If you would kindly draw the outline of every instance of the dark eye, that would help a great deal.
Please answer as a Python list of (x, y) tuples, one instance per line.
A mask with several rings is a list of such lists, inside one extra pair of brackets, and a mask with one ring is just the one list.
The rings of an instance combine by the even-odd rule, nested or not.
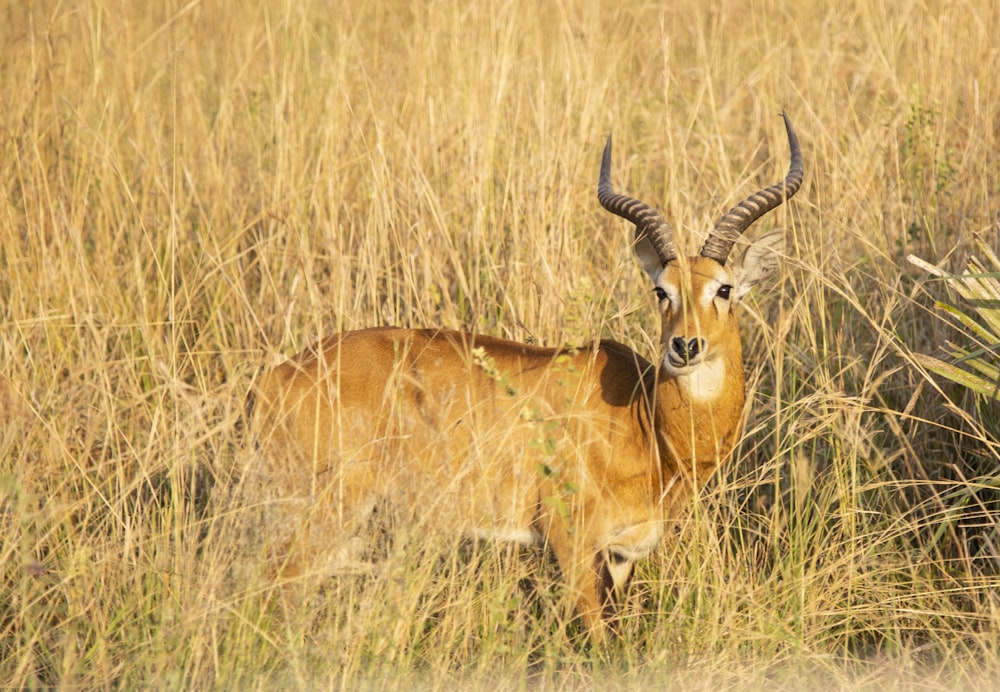
[(665, 290), (658, 286), (653, 289), (659, 301), (666, 300), (668, 296)]
[(723, 285), (718, 288), (717, 297), (727, 300), (730, 298), (730, 294), (733, 286), (727, 285)]

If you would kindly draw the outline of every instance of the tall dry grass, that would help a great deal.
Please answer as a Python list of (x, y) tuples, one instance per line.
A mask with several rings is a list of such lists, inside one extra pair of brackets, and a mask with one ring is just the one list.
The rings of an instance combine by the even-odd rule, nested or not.
[[(911, 353), (937, 353), (949, 332), (928, 308), (945, 291), (903, 260), (910, 253), (960, 269), (974, 231), (997, 247), (1000, 141), (1000, 6), (990, 0), (955, 2), (554, 2), (265, 2), (242, 8), (219, 2), (81, 2), (8, 3), (0, 12), (0, 310), (0, 679), (14, 687), (65, 686), (533, 686), (928, 685), (983, 685), (998, 673), (998, 545), (995, 415), (922, 371)], [(788, 228), (789, 266), (778, 288), (759, 295), (742, 317), (753, 407), (736, 460), (701, 497), (658, 554), (643, 564), (616, 643), (597, 651), (585, 645), (559, 598), (552, 566), (536, 555), (398, 532), (372, 574), (341, 577), (292, 599), (258, 571), (233, 470), (242, 401), (256, 369), (325, 333), (375, 324), (439, 325), (558, 345), (611, 336), (651, 354), (656, 336), (653, 301), (629, 250), (629, 227), (599, 210), (595, 197), (598, 157), (607, 132), (615, 133), (619, 187), (658, 203), (692, 249), (728, 205), (783, 174), (787, 150), (778, 111), (792, 115), (805, 151), (806, 183), (794, 201), (759, 224)]]

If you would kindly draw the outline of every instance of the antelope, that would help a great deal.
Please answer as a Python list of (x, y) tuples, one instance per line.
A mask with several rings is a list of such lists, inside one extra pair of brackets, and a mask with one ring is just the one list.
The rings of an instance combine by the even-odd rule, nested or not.
[(745, 378), (740, 335), (733, 308), (752, 288), (777, 272), (784, 246), (782, 231), (772, 231), (735, 254), (732, 247), (755, 221), (796, 194), (804, 177), (798, 137), (783, 112), (792, 161), (783, 181), (750, 195), (725, 214), (715, 225), (697, 256), (679, 255), (673, 229), (653, 207), (611, 188), (612, 143), (609, 135), (599, 171), (598, 200), (606, 210), (636, 225), (634, 253), (653, 286), (661, 315), (660, 351), (652, 362), (620, 343), (606, 339), (581, 348), (545, 348), (482, 335), (443, 329), (371, 328), (331, 335), (262, 374), (255, 388), (252, 428), (264, 477), (276, 503), (276, 521), (283, 526), (285, 574), (332, 573), (363, 556), (365, 527), (377, 507), (388, 506), (415, 524), (481, 537), (545, 545), (554, 551), (562, 578), (588, 631), (601, 632), (612, 620), (636, 563), (659, 544), (666, 524), (729, 457), (741, 434), (745, 399)]

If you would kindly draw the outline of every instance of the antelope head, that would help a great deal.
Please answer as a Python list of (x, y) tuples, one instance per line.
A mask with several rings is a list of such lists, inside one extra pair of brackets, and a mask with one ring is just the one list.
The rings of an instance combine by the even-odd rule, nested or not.
[(735, 206), (718, 221), (696, 257), (681, 257), (677, 250), (674, 231), (658, 211), (642, 201), (613, 191), (610, 180), (612, 144), (610, 135), (603, 154), (598, 191), (599, 202), (609, 211), (636, 224), (635, 251), (641, 265), (653, 283), (661, 314), (662, 372), (670, 378), (692, 377), (695, 395), (716, 392), (724, 377), (727, 358), (739, 358), (739, 336), (732, 306), (748, 293), (751, 288), (777, 271), (784, 246), (784, 236), (780, 230), (766, 234), (734, 257), (732, 250), (740, 236), (759, 218), (793, 196), (803, 181), (803, 165), (799, 143), (789, 118), (782, 112), (791, 152), (791, 165), (784, 181), (754, 193)]

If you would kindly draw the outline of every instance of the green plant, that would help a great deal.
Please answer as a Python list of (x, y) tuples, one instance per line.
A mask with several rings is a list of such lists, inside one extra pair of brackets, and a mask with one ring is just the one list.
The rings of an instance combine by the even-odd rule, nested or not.
[(930, 371), (958, 384), (979, 396), (1000, 401), (1000, 259), (978, 235), (975, 242), (984, 259), (969, 257), (968, 272), (961, 274), (950, 274), (912, 255), (908, 258), (910, 262), (942, 280), (965, 305), (952, 304), (957, 302), (936, 301), (936, 306), (947, 321), (958, 329), (966, 340), (964, 344), (948, 341), (945, 346), (946, 359), (924, 354), (914, 355), (918, 362)]

